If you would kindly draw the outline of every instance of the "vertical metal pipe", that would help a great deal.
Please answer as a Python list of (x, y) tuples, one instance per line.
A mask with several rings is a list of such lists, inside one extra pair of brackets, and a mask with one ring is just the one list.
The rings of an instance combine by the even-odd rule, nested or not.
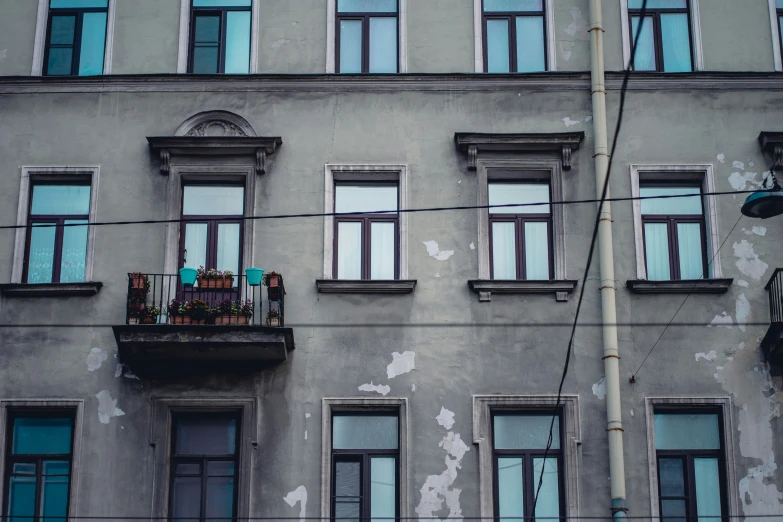
[[(603, 332), (603, 355), (605, 376), (611, 498), (611, 509), (614, 519), (625, 519), (627, 514), (623, 448), (620, 387), (618, 340), (616, 324), (615, 280), (613, 262), (611, 203), (603, 202), (598, 231), (598, 243)], [(597, 194), (600, 199), (607, 175), (608, 159), (608, 147), (606, 113), (606, 98), (604, 64), (602, 11), (601, 0), (590, 0), (590, 8), (591, 86), (594, 139), (594, 158)], [(606, 198), (612, 197), (607, 190)]]

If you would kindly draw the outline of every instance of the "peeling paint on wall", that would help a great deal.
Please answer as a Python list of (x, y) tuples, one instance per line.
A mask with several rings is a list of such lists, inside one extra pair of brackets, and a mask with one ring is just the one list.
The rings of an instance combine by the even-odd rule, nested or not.
[(289, 492), (283, 499), (290, 507), (294, 507), (296, 503), (300, 503), (300, 510), (299, 512), (300, 522), (303, 522), (306, 516), (307, 496), (308, 498), (306, 487), (303, 485), (298, 487), (293, 491)]
[(601, 377), (601, 379), (596, 383), (592, 385), (592, 390), (593, 394), (597, 396), (599, 400), (604, 400), (606, 395), (605, 377)]
[(728, 179), (729, 182), (734, 189), (738, 191), (747, 190), (748, 185), (760, 187), (762, 182), (756, 180), (758, 173), (752, 172), (747, 172), (741, 173), (736, 171), (731, 173)]
[(748, 288), (749, 286), (748, 282), (744, 280), (740, 279), (736, 281), (738, 286)]
[(581, 40), (589, 40), (588, 27), (588, 21), (583, 17), (581, 8), (575, 7), (571, 7), (570, 12), (572, 18), (572, 22), (563, 31), (570, 36), (575, 37)]
[(98, 399), (98, 414), (100, 422), (108, 425), (112, 417), (121, 416), (125, 414), (123, 410), (117, 408), (117, 400), (112, 398), (108, 390), (103, 390), (94, 396)]
[(92, 347), (86, 359), (86, 363), (88, 371), (93, 372), (97, 370), (102, 366), (103, 362), (108, 359), (108, 355), (103, 349), (96, 347)]
[(744, 163), (739, 161), (734, 161), (732, 165), (733, 168), (737, 169), (744, 170)]
[(566, 116), (563, 120), (566, 127), (570, 127), (581, 123), (581, 121), (577, 120), (575, 121), (570, 119), (572, 118)]
[(742, 274), (752, 278), (758, 281), (763, 277), (769, 265), (760, 260), (758, 255), (754, 251), (754, 245), (743, 239), (742, 241), (733, 243), (734, 256), (738, 258), (735, 264)]
[(471, 250), (475, 250), (475, 246), (474, 242), (471, 242), (469, 246), (469, 247)]
[(402, 353), (396, 352), (392, 353), (393, 360), (387, 367), (387, 377), (390, 379), (394, 378), (400, 375), (408, 373), (415, 369), (415, 352), (411, 351), (406, 351)]
[(758, 225), (752, 227), (752, 233), (759, 236), (765, 236), (767, 231), (766, 227)]
[(389, 386), (380, 384), (376, 385), (372, 382), (368, 384), (363, 384), (358, 387), (359, 391), (371, 392), (375, 392), (380, 394), (384, 396), (388, 394), (391, 390)]
[(739, 328), (744, 333), (746, 329), (745, 325), (749, 316), (751, 312), (750, 304), (744, 293), (739, 295), (736, 301), (735, 306), (735, 316), (736, 322)]
[(721, 327), (732, 328), (733, 322), (732, 317), (728, 315), (725, 310), (721, 315), (716, 315), (708, 326), (709, 327), (716, 326)]
[(701, 359), (703, 359), (707, 361), (713, 361), (715, 360), (717, 356), (717, 352), (715, 350), (711, 350), (705, 354), (704, 352), (700, 352), (695, 354), (695, 359), (697, 362)]
[(449, 430), (453, 427), (454, 423), (454, 413), (446, 408), (442, 407), (440, 412), (436, 419), (439, 424)]
[(440, 250), (439, 246), (437, 242), (432, 240), (422, 242), (426, 248), (429, 255), (439, 261), (444, 261), (448, 259), (455, 254), (453, 250)]
[(719, 153), (716, 157), (719, 163), (725, 163), (725, 154), (721, 153)]
[(575, 43), (572, 41), (558, 41), (559, 53), (560, 55), (565, 61), (569, 61), (572, 54)]

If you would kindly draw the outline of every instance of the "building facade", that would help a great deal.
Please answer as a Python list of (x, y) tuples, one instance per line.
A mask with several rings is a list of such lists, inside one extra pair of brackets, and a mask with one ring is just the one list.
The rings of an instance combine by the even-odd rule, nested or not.
[[(611, 517), (601, 287), (616, 287), (625, 482), (629, 517), (779, 517), (783, 511), (783, 440), (781, 358), (783, 220), (741, 217), (740, 205), (783, 162), (781, 0), (650, 0), (643, 18), (641, 0), (602, 0), (609, 144), (634, 35), (641, 30), (611, 174), (614, 282), (584, 272), (596, 215), (589, 0), (0, 0), (0, 429), (3, 514), (16, 521), (45, 517), (342, 519), (375, 518)], [(557, 394), (580, 291), (586, 289), (562, 396)], [(203, 274), (190, 286), (179, 269), (203, 267), (233, 275)], [(264, 268), (265, 285), (257, 286), (247, 268)]]

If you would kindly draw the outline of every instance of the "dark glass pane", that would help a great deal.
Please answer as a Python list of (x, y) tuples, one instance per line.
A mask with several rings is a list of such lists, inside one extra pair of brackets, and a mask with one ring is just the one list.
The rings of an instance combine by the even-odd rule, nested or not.
[(686, 505), (685, 500), (661, 500), (661, 522), (686, 522)]
[(65, 47), (63, 48), (50, 48), (47, 65), (47, 75), (70, 75), (73, 56), (73, 47)]
[(663, 49), (663, 62), (665, 72), (688, 72), (692, 71), (691, 58), (690, 37), (688, 23), (688, 15), (684, 13), (680, 14), (661, 14), (660, 18), (662, 43)]
[[(223, 271), (229, 270), (235, 274), (239, 274), (239, 260), (241, 248), (240, 223), (218, 223), (218, 230), (217, 253), (217, 269)], [(238, 285), (238, 279), (234, 279), (234, 285)]]
[(207, 479), (206, 492), (206, 518), (216, 522), (220, 520), (230, 520), (233, 515), (234, 509), (234, 477), (212, 477)]
[(51, 27), (50, 44), (59, 45), (73, 45), (74, 43), (76, 16), (52, 16), (51, 22), (52, 26)]
[(235, 453), (236, 429), (236, 419), (205, 416), (200, 418), (192, 417), (179, 419), (176, 424), (175, 453), (179, 455), (187, 454), (198, 455), (226, 455)]
[(396, 416), (361, 415), (334, 415), (333, 420), (333, 449), (398, 449), (398, 420)]
[(509, 28), (508, 20), (504, 19), (497, 20), (486, 20), (487, 73), (505, 73), (510, 72), (510, 51)]
[(108, 0), (51, 0), (50, 4), (51, 8), (108, 8)]
[(12, 453), (17, 455), (26, 454), (70, 454), (71, 448), (72, 418), (15, 418), (14, 423)]
[(536, 11), (543, 11), (543, 4), (542, 0), (484, 0), (484, 12), (513, 12)]
[(658, 461), (658, 467), (660, 486), (660, 496), (685, 496), (683, 469), (683, 463), (681, 459), (677, 458), (663, 458)]
[(251, 0), (193, 0), (193, 6), (196, 7), (251, 7)]
[(189, 519), (197, 519), (200, 517), (201, 495), (201, 479), (197, 477), (176, 477), (173, 484), (171, 506), (172, 512), (171, 516), (173, 521), (190, 522), (195, 522)]
[[(687, 8), (687, 0), (647, 0), (647, 9), (683, 9)], [(628, 9), (642, 9), (643, 0), (628, 0)]]
[(378, 12), (397, 12), (397, 0), (338, 0), (338, 12), (351, 12), (355, 13)]
[(214, 74), (218, 73), (219, 52), (217, 45), (213, 46), (198, 46), (194, 48), (193, 73), (196, 74)]
[[(552, 415), (495, 415), (494, 420), (494, 448), (499, 449), (542, 449), (546, 448), (552, 420)], [(559, 417), (555, 416), (554, 420), (551, 449), (559, 449)]]
[(335, 464), (335, 478), (334, 493), (336, 497), (359, 497), (361, 494), (360, 488), (361, 476), (361, 464), (357, 462), (336, 461)]
[(89, 215), (91, 189), (90, 185), (35, 185), (33, 188), (33, 196), (31, 210), (31, 215)]
[(105, 11), (100, 13), (85, 13), (83, 16), (79, 68), (78, 75), (99, 75), (103, 73), (106, 32), (107, 14)]
[(516, 17), (517, 59), (517, 72), (539, 72), (546, 71), (544, 47), (544, 18), (535, 16)]
[(198, 475), (201, 471), (201, 467), (199, 463), (178, 463), (176, 466), (176, 475)]
[(340, 73), (362, 73), (362, 20), (340, 20), (340, 64), (339, 62)]
[[(85, 277), (87, 250), (88, 230), (88, 226), (67, 226), (63, 228), (63, 237), (61, 267), (60, 282), (83, 282)], [(87, 223), (87, 220), (65, 220), (66, 225), (70, 224)]]
[(28, 266), (27, 283), (34, 284), (52, 282), (54, 259), (54, 250), (56, 231), (55, 223), (34, 223), (30, 235), (30, 239), (28, 259)]
[(360, 522), (360, 501), (356, 500), (337, 499), (335, 502), (335, 521), (340, 522)]
[(234, 462), (230, 461), (211, 461), (207, 463), (207, 472), (208, 476), (234, 476), (235, 471), (235, 467)]
[(220, 16), (197, 16), (195, 20), (195, 43), (218, 43), (220, 36)]
[(36, 474), (36, 463), (15, 463), (12, 468), (12, 474)]
[(67, 461), (43, 461), (43, 474), (47, 476), (68, 476), (70, 473), (70, 463)]
[(35, 512), (36, 480), (34, 476), (12, 476), (9, 481), (8, 492), (8, 502), (7, 513), (10, 517), (8, 522), (30, 522)]

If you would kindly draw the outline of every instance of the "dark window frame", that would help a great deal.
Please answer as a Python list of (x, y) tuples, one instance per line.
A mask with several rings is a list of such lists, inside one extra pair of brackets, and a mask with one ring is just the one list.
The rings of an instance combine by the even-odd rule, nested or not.
[[(241, 455), (242, 425), (242, 410), (212, 411), (187, 411), (171, 411), (171, 452), (169, 458), (169, 520), (173, 520), (174, 483), (177, 476), (196, 477), (201, 477), (201, 501), (199, 522), (209, 522), (206, 518), (206, 492), (208, 479), (207, 468), (208, 463), (213, 461), (230, 462), (234, 463), (233, 507), (231, 520), (237, 520), (239, 499), (239, 471)], [(235, 444), (235, 451), (233, 455), (226, 454), (204, 455), (188, 455), (179, 456), (176, 451), (177, 421), (183, 418), (203, 418), (210, 417), (230, 419), (234, 419), (236, 423)], [(178, 475), (176, 471), (178, 463), (199, 463), (201, 472), (197, 475), (189, 474)]]
[(482, 42), (483, 62), (484, 72), (488, 73), (487, 20), (504, 20), (507, 22), (509, 31), (509, 69), (508, 73), (518, 73), (516, 18), (524, 16), (541, 17), (543, 21), (544, 31), (543, 54), (544, 52), (544, 71), (549, 71), (551, 66), (549, 62), (549, 46), (548, 37), (550, 28), (548, 27), (546, 14), (547, 2), (552, 0), (542, 0), (542, 11), (500, 11), (486, 12), (484, 6), (485, 0), (482, 0)]
[[(551, 408), (528, 408), (522, 409), (490, 408), (491, 422), (492, 459), (493, 475), (493, 507), (496, 521), (503, 522), (499, 517), (499, 479), (498, 458), (517, 457), (522, 458), (524, 467), (523, 486), (523, 506), (525, 520), (536, 522), (533, 510), (533, 501), (540, 476), (534, 472), (533, 463), (534, 458), (543, 458), (545, 449), (506, 449), (500, 450), (495, 448), (495, 417), (500, 416), (551, 415), (553, 412)], [(564, 440), (564, 413), (562, 407), (557, 410), (560, 444), (558, 449), (550, 448), (545, 459), (557, 459), (558, 483), (559, 519), (565, 522), (566, 512), (565, 497), (566, 493), (565, 478), (565, 459), (563, 447)]]
[(783, 59), (783, 7), (777, 7), (776, 3), (776, 14), (778, 30), (778, 39), (780, 46), (779, 53)]
[[(193, 74), (196, 43), (195, 35), (196, 25), (196, 19), (199, 17), (213, 17), (217, 16), (220, 20), (219, 32), (217, 45), (218, 49), (218, 65), (216, 74), (225, 74), (226, 50), (226, 40), (228, 12), (247, 12), (251, 14), (251, 25), (250, 30), (252, 35), (252, 27), (253, 23), (252, 14), (252, 2), (258, 0), (251, 0), (251, 6), (230, 6), (208, 7), (197, 7), (193, 5), (193, 0), (190, 0), (191, 9), (188, 47), (189, 51), (188, 56), (188, 73)], [(249, 38), (252, 52), (252, 38)]]
[[(717, 414), (720, 445), (720, 450), (660, 450), (655, 448), (656, 469), (658, 478), (658, 503), (659, 513), (663, 514), (662, 507), (662, 501), (667, 499), (678, 500), (685, 500), (686, 510), (686, 520), (697, 520), (697, 511), (695, 481), (693, 462), (694, 458), (718, 458), (721, 507), (721, 521), (729, 522), (728, 509), (728, 491), (727, 487), (728, 479), (726, 469), (726, 445), (724, 429), (724, 417), (722, 408), (704, 407), (672, 407), (656, 406), (653, 410), (653, 419), (656, 414)], [(664, 497), (661, 493), (661, 477), (659, 461), (663, 459), (681, 459), (683, 463), (685, 497), (669, 496)]]
[[(91, 180), (83, 178), (73, 177), (76, 179), (60, 180), (31, 180), (28, 200), (27, 221), (25, 240), (25, 251), (23, 265), (23, 283), (28, 284), (28, 278), (31, 242), (31, 237), (34, 223), (50, 223), (55, 222), (56, 226), (53, 263), (52, 270), (52, 283), (60, 283), (63, 239), (65, 226), (65, 221), (82, 220), (89, 221), (89, 214), (50, 215), (32, 215), (32, 209), (35, 187), (56, 185), (71, 186), (90, 186), (90, 205), (92, 205), (93, 191)], [(89, 234), (88, 236), (88, 249), (89, 247)]]
[(399, 221), (400, 213), (400, 185), (398, 181), (334, 181), (333, 204), (336, 210), (337, 187), (341, 185), (346, 186), (395, 186), (397, 193), (397, 211), (394, 215), (390, 214), (354, 214), (341, 216), (334, 215), (333, 250), (333, 278), (338, 280), (339, 240), (339, 224), (345, 222), (361, 223), (362, 231), (361, 236), (362, 240), (361, 251), (361, 280), (371, 280), (372, 259), (371, 254), (371, 235), (372, 223), (379, 222), (394, 223), (395, 246), (394, 251), (394, 280), (399, 280), (400, 268), (400, 225)]
[(338, 462), (360, 462), (360, 520), (371, 520), (371, 500), (370, 496), (371, 488), (371, 457), (385, 457), (394, 456), (396, 461), (395, 472), (396, 489), (395, 494), (395, 521), (400, 517), (401, 501), (400, 492), (401, 488), (400, 479), (400, 447), (402, 443), (400, 429), (400, 417), (398, 409), (374, 409), (344, 411), (340, 410), (331, 412), (331, 425), (333, 430), (334, 418), (338, 416), (387, 416), (397, 418), (397, 449), (334, 449), (333, 434), (330, 434), (331, 444), (331, 468), (330, 472), (331, 490), (330, 506), (332, 522), (340, 522), (336, 517), (337, 496), (336, 491), (336, 471)]
[(488, 208), (489, 248), (490, 278), (494, 280), (493, 231), (493, 223), (500, 222), (513, 222), (515, 226), (516, 280), (527, 280), (527, 269), (525, 261), (526, 250), (524, 241), (525, 237), (524, 226), (526, 222), (547, 222), (548, 256), (548, 267), (549, 275), (547, 280), (554, 280), (554, 248), (552, 202), (553, 197), (551, 180), (547, 178), (527, 178), (523, 179), (488, 179), (488, 186), (494, 183), (511, 184), (547, 184), (549, 188), (549, 214), (537, 213), (509, 214), (503, 213), (492, 213), (492, 208)]
[[(660, 14), (687, 14), (687, 19), (688, 35), (691, 69), (692, 73), (695, 69), (695, 56), (691, 18), (690, 0), (686, 0), (686, 8), (647, 8), (644, 16), (653, 18), (653, 41), (656, 66), (654, 70), (637, 70), (634, 66), (634, 72), (664, 72), (664, 62), (662, 36)], [(635, 40), (635, 33), (633, 29), (633, 17), (640, 17), (641, 9), (633, 9), (628, 7), (628, 19), (630, 39), (630, 47), (629, 52), (633, 50), (633, 44)]]
[[(40, 519), (43, 467), (43, 461), (65, 461), (69, 462), (68, 485), (68, 491), (64, 518), (68, 518), (70, 512), (71, 490), (73, 479), (73, 457), (76, 432), (75, 428), (77, 411), (73, 408), (13, 408), (8, 410), (5, 429), (6, 435), (6, 447), (2, 449), (5, 453), (5, 483), (3, 489), (3, 510), (0, 516), (3, 520), (12, 518), (8, 513), (10, 497), (10, 486), (14, 463), (36, 463), (36, 492), (34, 512), (34, 517), (28, 520), (32, 522), (47, 522)], [(39, 454), (14, 456), (12, 452), (14, 435), (14, 421), (19, 418), (68, 418), (72, 420), (69, 454)]]
[[(107, 21), (104, 36), (104, 59), (106, 54), (106, 42), (108, 31), (108, 2), (106, 8), (52, 8), (49, 0), (46, 35), (43, 62), (43, 76), (50, 76), (49, 71), (49, 56), (51, 48), (64, 48), (71, 47), (73, 50), (70, 73), (66, 75), (52, 75), (55, 76), (79, 76), (80, 55), (82, 39), (82, 35), (83, 17), (85, 13), (101, 13), (105, 12), (107, 15)], [(71, 46), (60, 44), (51, 44), (52, 18), (55, 16), (75, 16), (74, 31), (74, 40)]]
[(701, 195), (700, 199), (702, 211), (700, 215), (692, 214), (676, 214), (662, 215), (641, 213), (642, 229), (642, 243), (644, 252), (645, 272), (649, 273), (647, 262), (646, 223), (667, 224), (667, 234), (669, 257), (670, 280), (681, 280), (680, 265), (680, 256), (678, 239), (677, 224), (682, 223), (700, 223), (702, 255), (702, 279), (709, 279), (708, 247), (707, 230), (706, 224), (704, 192), (702, 183), (690, 182), (640, 182), (640, 189), (650, 187), (698, 187)]
[[(362, 21), (362, 41), (361, 46), (362, 62), (361, 73), (351, 73), (354, 74), (398, 74), (400, 69), (400, 29), (399, 0), (395, 0), (397, 4), (395, 12), (339, 12), (339, 0), (336, 0), (335, 7), (335, 72), (339, 74), (340, 70), (341, 33), (340, 26), (342, 21)], [(370, 73), (369, 69), (370, 65), (370, 18), (396, 18), (397, 22), (397, 50), (395, 63), (396, 69), (394, 73)]]

